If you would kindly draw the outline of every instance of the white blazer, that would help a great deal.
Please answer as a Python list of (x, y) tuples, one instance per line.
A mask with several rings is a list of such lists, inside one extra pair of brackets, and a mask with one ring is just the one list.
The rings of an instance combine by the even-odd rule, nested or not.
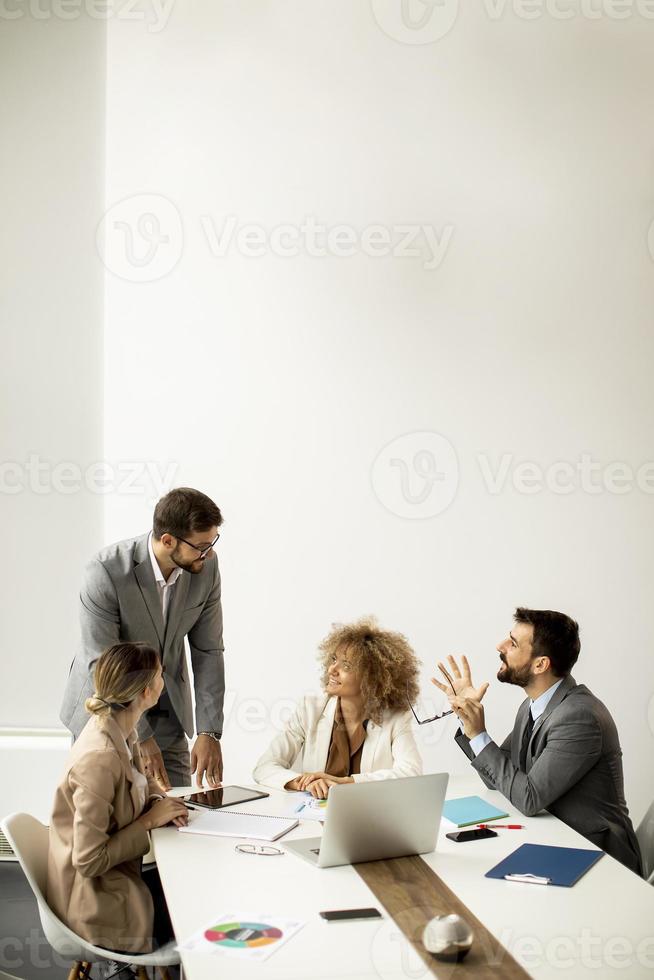
[[(275, 737), (267, 751), (261, 756), (252, 773), (256, 782), (280, 790), (291, 780), (305, 772), (323, 771), (327, 761), (337, 702), (336, 695), (307, 695), (297, 706), (283, 731)], [(412, 714), (408, 711), (385, 711), (381, 726), (369, 721), (362, 753), (360, 774), (353, 775), (353, 781), (360, 782), (420, 775), (422, 771), (422, 762), (412, 730)]]

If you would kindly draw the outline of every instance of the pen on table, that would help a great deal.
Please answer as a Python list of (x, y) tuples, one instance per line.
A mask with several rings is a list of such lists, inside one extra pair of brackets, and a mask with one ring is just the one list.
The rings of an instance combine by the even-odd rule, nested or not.
[(523, 825), (506, 825), (496, 824), (480, 824), (474, 829), (510, 829), (514, 830), (521, 829), (525, 829)]
[(542, 876), (538, 876), (530, 873), (516, 873), (514, 874), (508, 874), (504, 875), (504, 880), (526, 883), (531, 883), (539, 885), (547, 885), (551, 884), (551, 878)]
[(185, 805), (187, 809), (195, 811), (197, 808), (194, 806), (192, 806), (187, 803)]

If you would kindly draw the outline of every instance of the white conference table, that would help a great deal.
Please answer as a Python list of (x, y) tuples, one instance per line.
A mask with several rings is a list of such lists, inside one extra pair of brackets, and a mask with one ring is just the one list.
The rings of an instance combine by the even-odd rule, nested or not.
[[(181, 943), (220, 914), (228, 911), (252, 915), (261, 912), (303, 920), (303, 928), (264, 962), (243, 961), (219, 952), (182, 954), (186, 980), (293, 980), (305, 977), (362, 980), (429, 980), (430, 972), (390, 916), (381, 908), (384, 919), (326, 924), (317, 914), (322, 910), (380, 905), (353, 867), (318, 869), (290, 853), (275, 858), (236, 853), (237, 839), (182, 834), (172, 827), (154, 831), (153, 845), (176, 936)], [(499, 837), (458, 844), (445, 839), (446, 828), (441, 826), (436, 851), (422, 857), (529, 974), (538, 980), (613, 976), (640, 980), (654, 973), (654, 889), (606, 854), (572, 889), (486, 879), (483, 874), (523, 842), (590, 848), (592, 844), (550, 814), (522, 817), (499, 793), (488, 791), (476, 776), (450, 777), (447, 798), (478, 794), (510, 812), (509, 822), (525, 824), (524, 831), (498, 830)], [(270, 798), (231, 809), (282, 815), (288, 813), (288, 796), (282, 792), (270, 791)], [(320, 835), (321, 823), (305, 820), (285, 838)], [(438, 977), (450, 977), (456, 968), (438, 963)], [(251, 781), (235, 782), (250, 787)]]

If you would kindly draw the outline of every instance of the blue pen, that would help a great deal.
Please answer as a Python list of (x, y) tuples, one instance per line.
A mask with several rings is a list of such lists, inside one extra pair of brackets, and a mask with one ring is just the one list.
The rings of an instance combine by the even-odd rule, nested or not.
[(294, 813), (298, 813), (299, 812), (304, 808), (305, 804), (303, 803), (302, 803), (297, 807), (295, 808)]

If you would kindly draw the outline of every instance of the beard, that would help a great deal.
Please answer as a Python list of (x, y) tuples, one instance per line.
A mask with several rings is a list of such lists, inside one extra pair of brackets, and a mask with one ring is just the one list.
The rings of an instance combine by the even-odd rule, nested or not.
[(199, 574), (203, 571), (205, 562), (206, 559), (197, 559), (192, 562), (185, 562), (179, 559), (180, 549), (179, 545), (171, 555), (171, 559), (175, 564), (178, 567), (192, 574)]
[(531, 666), (530, 662), (519, 668), (512, 667), (507, 664), (504, 655), (499, 655), (502, 661), (502, 665), (498, 671), (497, 678), (500, 682), (511, 684), (525, 688), (529, 683), (532, 678)]

